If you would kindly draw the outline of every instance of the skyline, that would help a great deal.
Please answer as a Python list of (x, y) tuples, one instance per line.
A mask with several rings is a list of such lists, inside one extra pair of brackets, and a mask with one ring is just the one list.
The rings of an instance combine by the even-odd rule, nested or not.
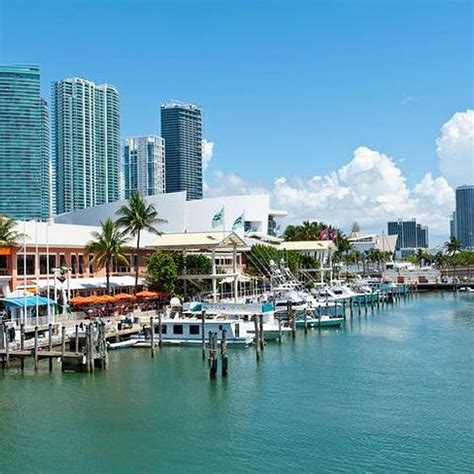
[[(275, 207), (287, 208), (294, 220), (306, 218), (329, 220), (346, 228), (356, 218), (366, 230), (381, 230), (388, 219), (415, 217), (429, 228), (434, 241), (445, 240), (449, 232), (449, 215), (454, 209), (454, 184), (469, 184), (456, 181), (472, 173), (474, 130), (473, 108), (470, 27), (472, 8), (469, 2), (389, 3), (390, 15), (374, 2), (298, 3), (295, 9), (286, 2), (261, 2), (245, 9), (249, 2), (235, 2), (231, 5), (184, 2), (139, 3), (132, 9), (124, 1), (111, 12), (106, 1), (94, 6), (94, 17), (82, 22), (93, 3), (85, 1), (50, 9), (27, 2), (11, 2), (1, 11), (0, 63), (38, 62), (42, 72), (42, 94), (50, 99), (50, 82), (77, 75), (99, 83), (116, 84), (121, 98), (121, 137), (159, 133), (159, 105), (174, 98), (200, 104), (203, 108), (203, 137), (214, 144), (214, 153), (205, 172), (208, 196), (263, 190), (271, 193)], [(72, 25), (59, 21), (73, 9), (78, 18)], [(108, 53), (91, 51), (88, 45), (102, 41)], [(151, 34), (147, 27), (160, 17), (159, 27)], [(126, 21), (128, 34), (123, 39), (119, 33)], [(115, 21), (103, 24), (109, 14)], [(155, 74), (135, 74), (144, 69)], [(76, 36), (81, 38), (80, 46), (73, 41)]]

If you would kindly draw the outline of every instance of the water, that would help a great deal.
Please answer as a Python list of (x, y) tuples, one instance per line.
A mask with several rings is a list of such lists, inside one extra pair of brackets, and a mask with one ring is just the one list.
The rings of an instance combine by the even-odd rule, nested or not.
[(0, 374), (0, 472), (265, 472), (470, 472), (474, 471), (473, 440), (474, 413), (473, 362), (474, 322), (474, 297), (442, 293), (420, 296), (392, 307), (349, 319), (344, 330), (311, 331), (307, 336), (300, 330), (295, 343), (288, 337), (281, 346), (274, 344), (266, 346), (263, 361), (257, 366), (254, 349), (230, 349), (230, 378), (211, 383), (199, 349), (165, 347), (152, 361), (147, 350), (131, 349), (111, 353), (108, 371), (89, 374), (48, 373), (46, 361), (37, 375), (30, 368), (23, 374), (16, 371)]

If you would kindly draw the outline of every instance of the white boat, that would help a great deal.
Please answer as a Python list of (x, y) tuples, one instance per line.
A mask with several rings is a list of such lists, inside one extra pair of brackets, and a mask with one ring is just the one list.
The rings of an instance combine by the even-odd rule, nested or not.
[(136, 345), (137, 344), (137, 340), (133, 339), (117, 342), (112, 343), (110, 342), (107, 343), (107, 348), (112, 350), (124, 348), (132, 347)]
[(467, 293), (474, 293), (474, 289), (470, 287), (466, 286), (464, 287), (460, 287), (458, 291), (460, 292)]
[[(161, 327), (156, 321), (153, 328), (154, 334), (154, 343), (158, 345), (160, 332), (162, 344), (177, 345), (197, 345), (202, 344), (203, 331), (205, 343), (209, 343), (209, 333), (217, 333), (218, 342), (221, 342), (225, 330), (225, 338), (229, 346), (247, 346), (253, 342), (254, 335), (248, 332), (248, 323), (240, 319), (232, 320), (221, 319), (217, 318), (211, 319), (206, 318), (203, 325), (202, 319), (194, 317), (181, 317), (177, 318), (166, 318), (161, 321)], [(137, 347), (144, 346), (150, 346), (151, 343), (150, 326), (145, 334), (130, 337), (135, 341)]]

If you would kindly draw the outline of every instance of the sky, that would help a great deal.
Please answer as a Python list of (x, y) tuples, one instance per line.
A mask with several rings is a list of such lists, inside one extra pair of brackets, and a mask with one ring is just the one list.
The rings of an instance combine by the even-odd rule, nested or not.
[(288, 223), (311, 219), (328, 221), (347, 230), (356, 219), (365, 231), (382, 231), (388, 219), (417, 217), (421, 223), (429, 225), (433, 244), (447, 238), (456, 185), (474, 183), (473, 1), (407, 0), (286, 1), (233, 0), (221, 1), (181, 0), (104, 0), (34, 1), (0, 0), (0, 63), (38, 63), (41, 67), (43, 96), (49, 98), (52, 81), (77, 75), (97, 82), (114, 84), (120, 91), (122, 136), (160, 133), (159, 104), (175, 99), (200, 104), (203, 109), (205, 148), (205, 192), (210, 195), (270, 192), (273, 207), (288, 210)]

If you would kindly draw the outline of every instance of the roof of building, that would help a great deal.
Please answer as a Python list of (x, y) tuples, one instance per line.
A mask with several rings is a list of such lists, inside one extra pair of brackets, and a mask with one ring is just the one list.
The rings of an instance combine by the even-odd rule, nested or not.
[(155, 242), (150, 247), (169, 250), (184, 250), (188, 249), (197, 250), (226, 249), (231, 249), (235, 247), (240, 250), (247, 248), (245, 241), (234, 232), (214, 231), (208, 232), (181, 233), (177, 234), (164, 234), (155, 238)]
[(317, 241), (292, 241), (282, 242), (281, 247), (286, 250), (307, 251), (336, 251), (337, 248), (333, 241), (329, 240), (321, 240)]

